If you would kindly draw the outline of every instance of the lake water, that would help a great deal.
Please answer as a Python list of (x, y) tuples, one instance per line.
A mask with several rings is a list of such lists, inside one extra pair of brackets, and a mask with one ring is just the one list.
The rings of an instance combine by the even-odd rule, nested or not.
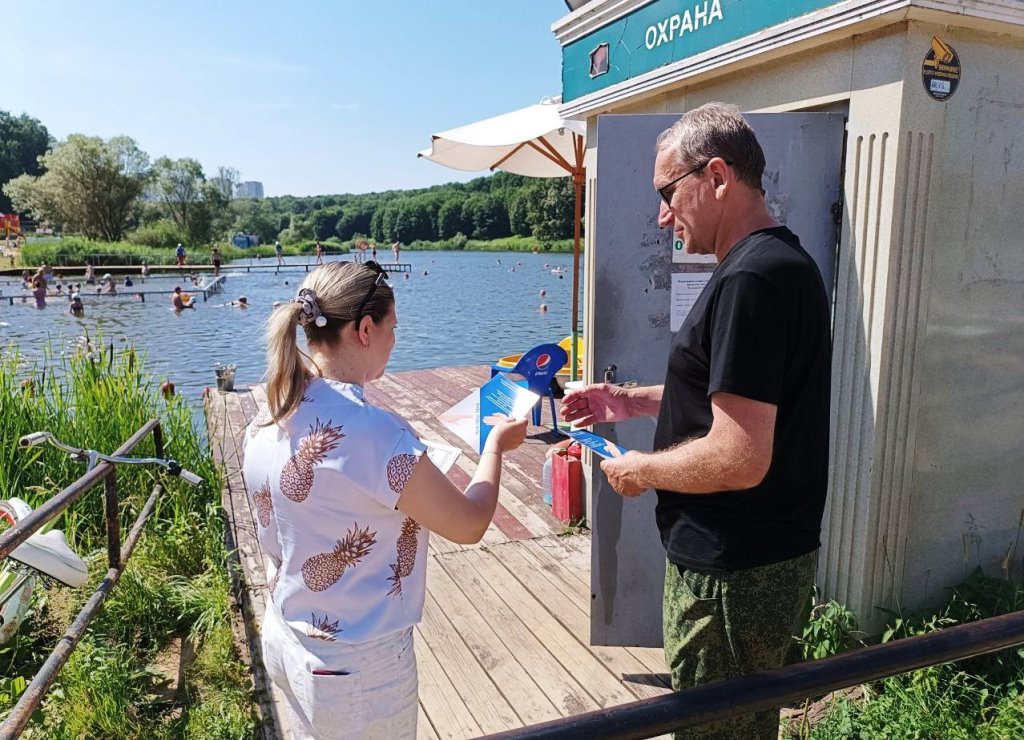
[[(148, 355), (147, 366), (154, 375), (172, 380), (181, 394), (198, 403), (203, 386), (216, 386), (214, 363), (237, 364), (236, 385), (259, 382), (266, 364), (263, 325), (275, 301), (291, 300), (305, 276), (303, 269), (285, 265), (277, 275), (271, 270), (240, 272), (229, 264), (221, 271), (227, 275), (225, 293), (211, 295), (205, 303), (197, 296), (197, 310), (173, 313), (168, 295), (148, 295), (144, 303), (129, 294), (114, 298), (92, 295), (88, 285), (82, 293), (86, 318), (76, 319), (67, 313), (66, 297), (50, 297), (47, 309), (35, 309), (31, 296), (23, 305), (19, 286), (0, 277), (0, 296), (19, 295), (13, 306), (0, 299), (0, 344), (16, 343), (22, 355), (32, 360), (40, 357), (48, 339), (55, 348), (70, 349), (86, 331), (94, 337), (99, 333), (119, 347), (130, 341)], [(401, 261), (413, 265), (409, 278), (392, 273), (399, 325), (389, 371), (473, 364), (488, 364), (505, 355), (518, 353), (544, 341), (558, 342), (571, 331), (572, 255), (547, 253), (429, 252), (403, 251)], [(135, 288), (118, 290), (168, 290), (184, 282), (178, 277), (150, 277), (144, 284), (135, 276)], [(244, 294), (251, 307), (245, 311), (226, 304)], [(287, 258), (291, 264), (310, 262), (310, 257)], [(548, 305), (548, 312), (538, 310), (541, 303)]]

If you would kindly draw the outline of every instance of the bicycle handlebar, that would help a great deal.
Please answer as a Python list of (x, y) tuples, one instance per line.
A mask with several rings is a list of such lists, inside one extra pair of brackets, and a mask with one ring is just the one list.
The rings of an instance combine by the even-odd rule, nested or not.
[(47, 432), (34, 432), (23, 436), (19, 440), (19, 446), (24, 448), (41, 444), (45, 442), (53, 436)]
[(172, 475), (180, 478), (189, 485), (196, 486), (200, 485), (203, 481), (202, 477), (184, 468), (173, 459), (109, 456), (94, 450), (72, 447), (63, 443), (51, 433), (46, 431), (30, 433), (21, 437), (18, 443), (20, 447), (25, 448), (42, 444), (47, 442), (74, 457), (87, 462), (90, 470), (99, 459), (114, 464), (154, 464), (162, 466)]

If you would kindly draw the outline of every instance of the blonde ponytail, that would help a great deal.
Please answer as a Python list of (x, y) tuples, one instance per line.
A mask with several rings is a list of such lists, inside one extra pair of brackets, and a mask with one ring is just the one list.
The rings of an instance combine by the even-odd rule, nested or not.
[(267, 349), (266, 391), (270, 415), (270, 424), (278, 423), (292, 412), (298, 405), (311, 374), (297, 345), (296, 332), (297, 322), (301, 307), (298, 303), (288, 302), (275, 309), (268, 320), (266, 332)]
[(394, 291), (385, 283), (377, 284), (379, 273), (361, 264), (335, 262), (317, 268), (304, 279), (298, 300), (292, 300), (275, 309), (268, 320), (266, 328), (267, 355), (266, 390), (270, 414), (268, 425), (278, 423), (292, 413), (301, 401), (304, 391), (316, 368), (310, 366), (313, 361), (298, 348), (296, 333), (304, 309), (311, 310), (301, 297), (307, 289), (312, 294), (316, 312), (322, 315), (323, 321), (312, 321), (313, 314), (308, 314), (302, 327), (309, 347), (333, 346), (341, 342), (341, 327), (366, 315), (379, 324), (394, 303)]

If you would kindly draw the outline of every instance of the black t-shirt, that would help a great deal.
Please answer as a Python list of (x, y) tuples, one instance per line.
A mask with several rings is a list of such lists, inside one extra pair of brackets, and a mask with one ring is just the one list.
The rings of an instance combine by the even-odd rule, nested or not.
[(766, 478), (755, 488), (709, 494), (687, 494), (658, 490), (657, 521), (668, 558), (676, 564), (706, 572), (745, 569), (793, 558), (817, 549), (827, 487), (831, 353), (830, 312), (820, 273), (793, 233), (783, 226), (757, 231), (737, 243), (717, 267), (673, 340), (653, 448), (660, 451), (683, 441), (706, 436), (712, 425), (711, 394), (722, 391), (778, 406), (772, 460)]

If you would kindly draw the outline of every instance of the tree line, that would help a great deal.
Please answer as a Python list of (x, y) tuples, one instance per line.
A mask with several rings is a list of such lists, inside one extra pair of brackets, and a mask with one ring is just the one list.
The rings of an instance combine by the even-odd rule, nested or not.
[(533, 237), (541, 243), (573, 236), (573, 189), (570, 178), (528, 178), (501, 172), (462, 183), (451, 183), (423, 189), (304, 197), (238, 198), (233, 195), (240, 176), (234, 168), (222, 167), (208, 177), (196, 159), (151, 158), (127, 135), (105, 139), (75, 133), (57, 142), (41, 122), (23, 113), (19, 118), (0, 110), (0, 212), (15, 211), (64, 232), (79, 233), (91, 239), (126, 240), (157, 247), (171, 247), (178, 243), (205, 244), (241, 233), (258, 235), (263, 243), (278, 240), (286, 243), (337, 238), (342, 242), (365, 237), (382, 243), (476, 239), (487, 240), (513, 236)]

